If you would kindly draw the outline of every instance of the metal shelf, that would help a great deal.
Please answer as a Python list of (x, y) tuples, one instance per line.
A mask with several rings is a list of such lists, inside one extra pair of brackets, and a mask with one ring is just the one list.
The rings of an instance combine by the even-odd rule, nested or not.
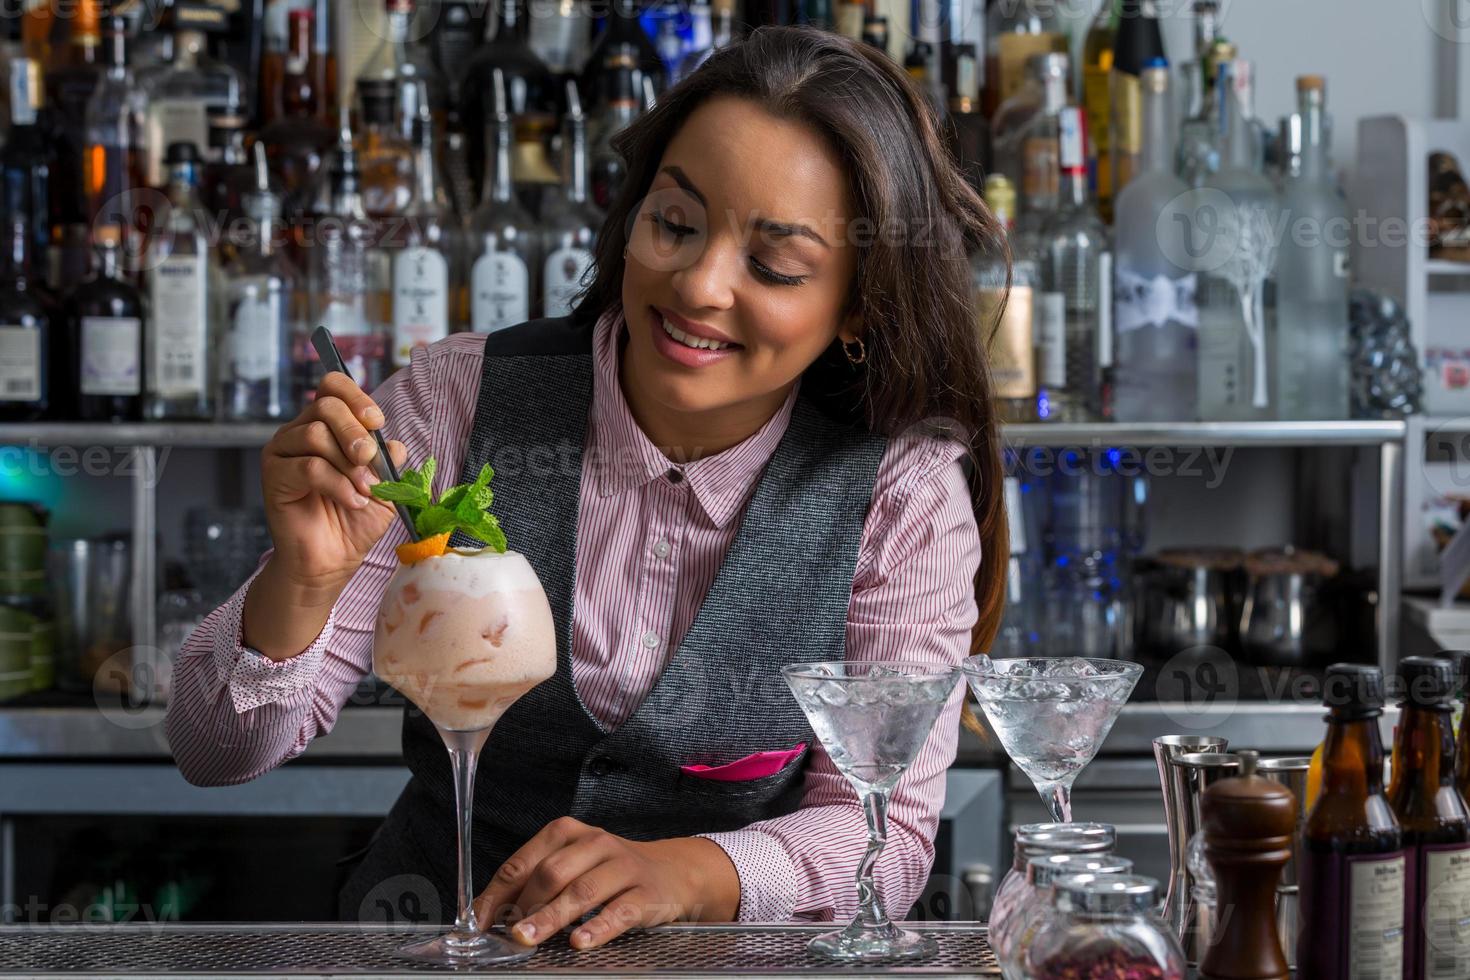
[(277, 423), (122, 423), (42, 422), (38, 423), (0, 425), (0, 445), (32, 445), (38, 448), (60, 446), (108, 446), (113, 447), (166, 446), (176, 448), (259, 448), (268, 441), (279, 427)]
[(1341, 421), (1279, 421), (1236, 423), (1221, 422), (1117, 424), (1111, 423), (1031, 423), (1006, 425), (1002, 435), (1011, 446), (1021, 447), (1086, 448), (1121, 447), (1269, 447), (1374, 446), (1403, 441), (1407, 424), (1401, 420), (1345, 420)]

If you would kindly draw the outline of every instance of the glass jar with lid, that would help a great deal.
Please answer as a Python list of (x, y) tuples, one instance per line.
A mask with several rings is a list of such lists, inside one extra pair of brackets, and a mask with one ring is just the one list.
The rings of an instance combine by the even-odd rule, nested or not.
[(991, 928), (988, 939), (1007, 980), (1022, 980), (1026, 975), (1023, 968), (1024, 953), (1046, 918), (1052, 914), (1055, 880), (1072, 875), (1107, 875), (1127, 874), (1133, 871), (1133, 861), (1111, 854), (1063, 854), (1036, 855), (1028, 860), (1024, 887), (1019, 892), (1014, 911), (1006, 920), (1002, 930)]
[(1016, 832), (1012, 867), (1008, 869), (997, 887), (988, 922), (989, 929), (992, 934), (1005, 928), (1006, 919), (1015, 911), (1020, 892), (1025, 888), (1027, 867), (1030, 858), (1050, 854), (1110, 854), (1116, 845), (1116, 833), (1111, 825), (1099, 823), (1035, 823), (1021, 826)]
[(1098, 980), (1115, 977), (1146, 977), (1155, 980), (1186, 980), (1186, 963), (1178, 941), (1155, 913), (1159, 882), (1141, 875), (1067, 875), (1053, 880), (1053, 914), (1044, 920), (1024, 953), (1023, 974), (1033, 980)]

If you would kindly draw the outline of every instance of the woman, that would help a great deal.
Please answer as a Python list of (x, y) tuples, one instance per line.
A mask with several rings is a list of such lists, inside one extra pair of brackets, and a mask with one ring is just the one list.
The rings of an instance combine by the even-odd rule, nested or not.
[[(436, 456), (441, 488), (495, 459), (496, 515), (543, 580), (559, 627), (557, 675), (513, 706), (490, 735), (477, 779), (475, 855), (480, 921), (508, 920), (515, 939), (534, 944), (602, 908), (571, 937), (576, 947), (599, 946), (630, 927), (680, 919), (844, 918), (854, 911), (852, 876), (866, 837), (857, 797), (826, 755), (776, 673), (783, 662), (820, 659), (956, 661), (989, 642), (997, 626), (1007, 551), (996, 427), (969, 286), (967, 249), (1005, 247), (997, 226), (947, 156), (921, 93), (886, 56), (830, 33), (767, 28), (716, 55), (619, 137), (630, 175), (602, 230), (593, 280), (570, 318), (536, 321), (487, 337), (458, 334), (420, 351), (370, 399), (341, 375), (328, 375), (313, 403), (263, 450), (263, 487), (274, 547), (250, 581), (191, 636), (178, 665), (167, 730), (180, 769), (196, 784), (240, 783), (277, 766), (325, 731), (370, 665), (374, 615), (404, 534), (389, 506), (370, 498), (371, 429), (386, 425), (396, 463)], [(403, 750), (413, 778), (340, 896), (344, 917), (370, 916), (393, 882), (425, 881), (442, 918), (453, 916), (452, 792), (446, 755), (426, 719), (406, 713)], [(891, 909), (907, 909), (926, 879), (963, 697), (960, 685), (919, 758), (892, 796), (890, 844), (875, 870)]]

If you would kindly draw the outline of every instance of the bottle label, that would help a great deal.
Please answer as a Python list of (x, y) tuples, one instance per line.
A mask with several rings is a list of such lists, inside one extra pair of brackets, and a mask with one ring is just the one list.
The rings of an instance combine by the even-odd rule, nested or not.
[(1081, 110), (1074, 107), (1062, 108), (1058, 118), (1059, 139), (1058, 150), (1060, 169), (1070, 174), (1084, 171), (1086, 158)]
[(1113, 256), (1111, 252), (1103, 251), (1098, 255), (1098, 265), (1097, 346), (1098, 365), (1102, 368), (1111, 368), (1114, 362), (1113, 312)]
[(590, 251), (575, 247), (565, 247), (551, 251), (544, 264), (543, 290), (545, 317), (565, 316), (571, 311), (572, 302), (581, 286), (581, 278), (594, 261)]
[(1470, 844), (1420, 845), (1416, 871), (1417, 884), (1415, 905), (1422, 919), (1416, 942), (1422, 943), (1418, 950), (1421, 961), (1420, 975), (1426, 980), (1462, 980), (1470, 975)]
[(1066, 371), (1066, 318), (1065, 295), (1060, 292), (1042, 292), (1037, 295), (1036, 311), (1037, 325), (1036, 333), (1038, 350), (1040, 382), (1043, 387), (1052, 388), (1065, 387), (1067, 382)]
[(493, 250), (476, 259), (472, 272), (472, 330), (477, 333), (491, 333), (517, 324), (529, 319), (530, 292), (529, 271), (523, 258), (513, 253)]
[(18, 325), (2, 325), (0, 329), (0, 402), (30, 402), (41, 398), (41, 331)]
[(1348, 975), (1355, 980), (1398, 980), (1403, 972), (1406, 866), (1405, 856), (1400, 853), (1387, 858), (1377, 855), (1362, 858), (1346, 857), (1348, 921), (1343, 924), (1348, 947)]
[(1200, 325), (1196, 302), (1197, 274), (1193, 273), (1173, 279), (1161, 274), (1148, 279), (1119, 265), (1114, 276), (1113, 314), (1117, 332), (1122, 334), (1145, 327), (1161, 328), (1171, 322), (1193, 329)]
[(1088, 64), (1083, 71), (1083, 96), (1089, 132), (1101, 168), (1101, 161), (1108, 151), (1108, 132), (1111, 97), (1110, 91), (1111, 69)]
[(140, 394), (142, 381), (141, 348), (142, 327), (140, 319), (132, 317), (88, 316), (81, 319), (80, 388), (82, 395), (103, 396), (136, 396)]
[(207, 316), (206, 261), (203, 255), (190, 256), (170, 255), (155, 267), (150, 277), (150, 294), (154, 325), (153, 355), (149, 385), (151, 393), (164, 397), (187, 397), (205, 392), (205, 369)]
[(393, 297), (394, 363), (398, 366), (406, 366), (415, 347), (427, 345), (448, 336), (448, 270), (446, 257), (437, 250), (422, 246), (409, 246), (394, 254), (392, 267)]
[(1116, 141), (1113, 150), (1120, 156), (1135, 157), (1142, 152), (1142, 94), (1140, 77), (1115, 69), (1112, 73), (1112, 139)]
[(266, 381), (277, 375), (281, 361), (281, 341), (285, 320), (285, 298), (277, 282), (263, 289), (252, 290), (239, 301), (233, 312), (229, 354), (235, 379), (246, 382)]
[(1036, 358), (1032, 319), (1033, 297), (1031, 287), (1013, 287), (1007, 297), (1003, 289), (980, 289), (977, 293), (978, 325), (981, 341), (988, 347), (996, 398), (1004, 399), (1032, 399), (1037, 395)]
[(1060, 168), (1059, 147), (1057, 139), (1050, 137), (1030, 137), (1022, 143), (1022, 188), (1023, 198), (1028, 201), (1044, 196), (1055, 197), (1060, 190)]

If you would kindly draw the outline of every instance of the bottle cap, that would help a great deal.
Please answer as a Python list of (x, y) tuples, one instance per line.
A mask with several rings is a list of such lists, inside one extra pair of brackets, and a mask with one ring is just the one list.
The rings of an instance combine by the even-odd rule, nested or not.
[(1307, 75), (1301, 75), (1296, 78), (1296, 91), (1300, 93), (1308, 91), (1316, 91), (1320, 92), (1325, 91), (1326, 82), (1323, 76), (1312, 74)]
[(1434, 657), (1412, 656), (1401, 659), (1399, 666), (1400, 690), (1396, 692), (1398, 699), (1408, 704), (1430, 707), (1445, 704), (1450, 699), (1454, 686), (1455, 673), (1454, 666), (1449, 660)]
[(1027, 866), (1027, 880), (1037, 886), (1049, 886), (1058, 879), (1067, 875), (1087, 873), (1094, 874), (1127, 874), (1133, 872), (1133, 862), (1129, 859), (1107, 854), (1046, 854), (1029, 858)]
[(197, 147), (193, 142), (185, 141), (171, 142), (166, 148), (165, 163), (171, 165), (175, 164), (196, 163), (201, 159)]
[(1323, 702), (1326, 707), (1336, 709), (1356, 709), (1369, 712), (1379, 711), (1384, 705), (1384, 683), (1382, 671), (1374, 666), (1357, 664), (1339, 663), (1328, 666), (1323, 685)]
[(1139, 875), (1103, 875), (1083, 874), (1060, 877), (1053, 882), (1055, 893), (1054, 904), (1058, 911), (1103, 914), (1135, 913), (1144, 914), (1151, 912), (1155, 904), (1158, 891), (1158, 882), (1154, 879)]

